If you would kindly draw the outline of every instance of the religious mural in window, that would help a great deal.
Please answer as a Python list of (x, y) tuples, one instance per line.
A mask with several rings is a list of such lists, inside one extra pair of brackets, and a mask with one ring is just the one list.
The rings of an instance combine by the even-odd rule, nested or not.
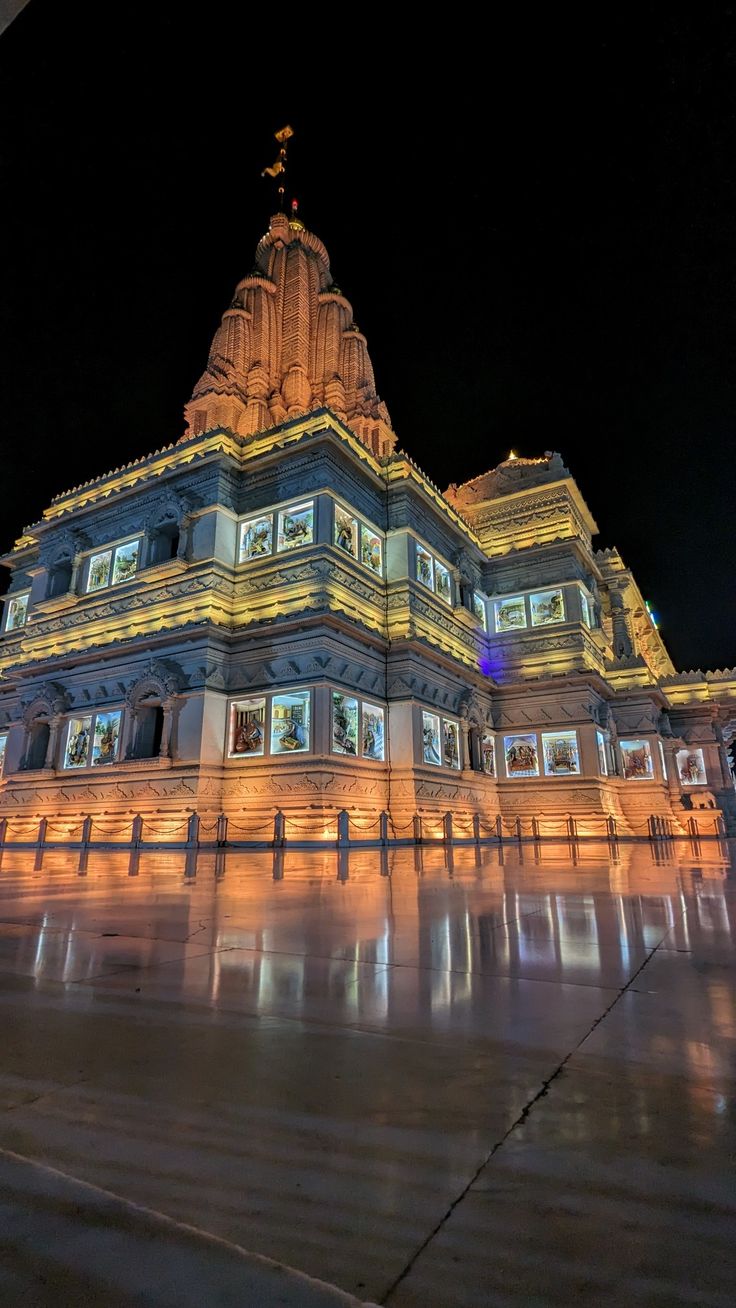
[(241, 523), (240, 537), (239, 562), (249, 561), (256, 558), (271, 555), (273, 548), (273, 520), (272, 515), (261, 515)]
[(352, 557), (358, 558), (358, 540), (359, 532), (357, 519), (339, 505), (335, 503), (334, 514), (334, 544)]
[(231, 707), (229, 757), (263, 755), (265, 747), (265, 726), (266, 698), (253, 698), (234, 703)]
[(440, 766), (442, 761), (440, 750), (440, 721), (438, 716), (423, 711), (422, 718), (422, 734), (423, 762)]
[(676, 756), (676, 763), (679, 780), (683, 786), (707, 785), (707, 775), (705, 766), (703, 750), (699, 748), (677, 750)]
[(481, 745), (481, 758), (482, 770), (486, 775), (495, 776), (495, 746), (493, 734), (486, 732), (482, 734)]
[(451, 604), (451, 579), (449, 571), (439, 560), (435, 560), (435, 590), (437, 595), (447, 604)]
[(117, 584), (130, 579), (136, 572), (138, 563), (139, 545), (138, 540), (120, 546), (115, 550), (114, 557), (112, 584)]
[(357, 756), (358, 752), (358, 725), (359, 715), (358, 700), (352, 696), (348, 696), (333, 690), (332, 697), (332, 752)]
[(434, 574), (433, 559), (432, 555), (417, 543), (416, 550), (416, 574), (419, 581), (429, 589), (434, 589)]
[(542, 748), (545, 775), (579, 775), (581, 771), (576, 731), (560, 731), (553, 733), (542, 733)]
[(121, 719), (122, 715), (120, 711), (100, 712), (95, 715), (94, 728), (92, 738), (92, 753), (91, 758), (93, 766), (112, 764), (117, 758)]
[(487, 629), (487, 616), (485, 602), (480, 595), (473, 593), (473, 611), (476, 618), (485, 632)]
[(539, 775), (539, 763), (536, 734), (519, 734), (504, 737), (504, 749), (506, 772), (508, 777), (513, 778), (534, 777)]
[(384, 760), (384, 711), (382, 707), (365, 702), (339, 691), (332, 691), (332, 752), (380, 761)]
[(272, 755), (289, 754), (310, 750), (310, 691), (296, 691), (279, 693), (273, 696), (271, 702), (271, 718), (270, 751)]
[(594, 625), (592, 615), (593, 611), (592, 604), (586, 591), (580, 586), (579, 591), (581, 606), (582, 621), (590, 628)]
[(609, 772), (607, 754), (607, 743), (606, 738), (601, 731), (596, 730), (596, 736), (599, 770), (602, 776), (608, 776)]
[(140, 549), (140, 540), (133, 540), (92, 555), (89, 561), (86, 589), (88, 593), (102, 589), (111, 584), (116, 585), (128, 580), (137, 572)]
[(533, 626), (548, 625), (564, 621), (565, 615), (563, 593), (561, 589), (556, 589), (530, 595), (530, 601), (531, 621)]
[(496, 631), (503, 632), (526, 628), (527, 624), (525, 602), (523, 596), (514, 596), (495, 601), (494, 606)]
[(375, 573), (381, 575), (383, 568), (383, 547), (381, 537), (366, 525), (361, 524), (361, 559), (364, 565)]
[(452, 580), (449, 569), (438, 559), (416, 541), (415, 547), (416, 577), (421, 583), (436, 594), (447, 605), (452, 606), (453, 600)]
[(445, 767), (456, 769), (460, 768), (459, 745), (459, 730), (458, 723), (447, 719), (443, 719), (443, 763)]
[(277, 550), (281, 552), (313, 543), (314, 537), (314, 505), (312, 501), (278, 512), (278, 527)]
[(425, 763), (455, 769), (460, 769), (459, 740), (459, 727), (456, 721), (423, 711), (422, 716), (422, 758)]
[(384, 708), (363, 701), (362, 708), (362, 751), (363, 757), (380, 761), (384, 760)]
[(654, 776), (653, 760), (649, 741), (644, 739), (637, 740), (620, 740), (619, 744), (622, 762), (623, 776), (625, 780), (651, 780)]
[(22, 628), (26, 624), (27, 618), (29, 598), (29, 593), (14, 596), (8, 600), (5, 630), (9, 632)]
[(0, 778), (3, 775), (8, 735), (4, 733), (0, 735)]
[(114, 711), (103, 711), (71, 718), (68, 725), (63, 765), (66, 769), (112, 764), (117, 760), (122, 713), (119, 709)]

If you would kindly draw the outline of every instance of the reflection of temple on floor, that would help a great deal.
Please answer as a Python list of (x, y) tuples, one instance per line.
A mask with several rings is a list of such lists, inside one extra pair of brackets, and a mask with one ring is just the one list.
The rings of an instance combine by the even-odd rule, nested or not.
[(540, 839), (567, 835), (571, 817), (579, 836), (602, 835), (610, 818), (619, 836), (646, 835), (652, 818), (685, 835), (693, 815), (703, 836), (715, 833), (721, 819), (736, 833), (736, 795), (731, 767), (736, 725), (736, 671), (676, 673), (646, 600), (616, 549), (594, 549), (597, 524), (559, 453), (507, 458), (495, 468), (442, 493), (398, 446), (388, 410), (377, 391), (367, 343), (332, 275), (325, 245), (299, 221), (279, 212), (257, 246), (254, 270), (238, 283), (186, 411), (186, 431), (174, 445), (164, 432), (158, 451), (59, 495), (4, 559), (13, 575), (0, 630), (0, 814), (73, 826), (89, 815), (101, 831), (138, 814), (147, 828), (185, 824), (195, 811), (208, 831), (223, 812), (242, 840), (268, 839), (280, 814), (286, 840), (332, 839), (339, 813), (347, 811), (356, 831), (370, 832), (384, 811), (400, 838), (418, 817), (426, 838), (437, 838), (449, 813), (458, 833), (475, 819), (521, 825)]

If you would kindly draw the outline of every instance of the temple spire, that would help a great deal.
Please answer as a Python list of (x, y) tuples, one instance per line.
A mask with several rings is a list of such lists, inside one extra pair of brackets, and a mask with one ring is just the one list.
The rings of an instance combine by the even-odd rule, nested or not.
[(366, 339), (356, 326), (351, 305), (332, 278), (328, 254), (322, 242), (304, 227), (293, 208), (291, 218), (282, 211), (272, 216), (268, 231), (258, 244), (254, 270), (240, 282), (212, 343), (207, 367), (184, 410), (189, 428), (183, 440), (220, 426), (243, 435), (253, 434), (321, 407), (328, 407), (378, 457), (392, 452), (396, 441), (386, 406), (378, 396)]

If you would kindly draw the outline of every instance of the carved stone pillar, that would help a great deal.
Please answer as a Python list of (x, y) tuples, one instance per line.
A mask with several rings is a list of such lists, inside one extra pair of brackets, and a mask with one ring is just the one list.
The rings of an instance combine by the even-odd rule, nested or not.
[(716, 740), (718, 743), (718, 752), (723, 784), (724, 788), (732, 789), (734, 785), (734, 781), (729, 764), (728, 755), (721, 723), (716, 719), (713, 723), (713, 729)]
[(620, 592), (612, 590), (611, 597), (612, 639), (614, 658), (631, 657), (634, 653), (634, 647), (631, 622), (630, 618), (631, 610), (625, 606), (623, 596)]
[(164, 758), (170, 757), (170, 747), (173, 718), (174, 703), (173, 699), (167, 699), (162, 702), (163, 716), (163, 721), (160, 746), (159, 751), (159, 757)]
[(51, 770), (55, 769), (55, 764), (59, 734), (63, 719), (59, 716), (54, 716), (49, 719), (49, 734), (43, 768)]
[(125, 714), (125, 724), (124, 728), (125, 736), (124, 745), (121, 751), (123, 757), (127, 760), (134, 758), (134, 747), (138, 722), (137, 709), (131, 706)]
[(460, 722), (460, 729), (461, 745), (460, 743), (461, 756), (460, 761), (462, 770), (470, 770), (474, 767), (471, 753), (469, 723), (467, 717), (461, 717)]

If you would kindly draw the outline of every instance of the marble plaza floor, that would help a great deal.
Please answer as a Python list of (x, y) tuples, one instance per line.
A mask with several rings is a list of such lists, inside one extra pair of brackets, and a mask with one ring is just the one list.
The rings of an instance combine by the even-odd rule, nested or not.
[(184, 853), (145, 854), (131, 867), (126, 854), (91, 853), (85, 870), (72, 854), (5, 852), (0, 867), (0, 1301), (5, 1305), (321, 1305), (371, 1302), (395, 1308), (479, 1308), (484, 1305), (731, 1305), (736, 1297), (736, 1115), (736, 884), (728, 846), (679, 844), (654, 852), (646, 845), (521, 848), (336, 852), (232, 853), (186, 863)]

